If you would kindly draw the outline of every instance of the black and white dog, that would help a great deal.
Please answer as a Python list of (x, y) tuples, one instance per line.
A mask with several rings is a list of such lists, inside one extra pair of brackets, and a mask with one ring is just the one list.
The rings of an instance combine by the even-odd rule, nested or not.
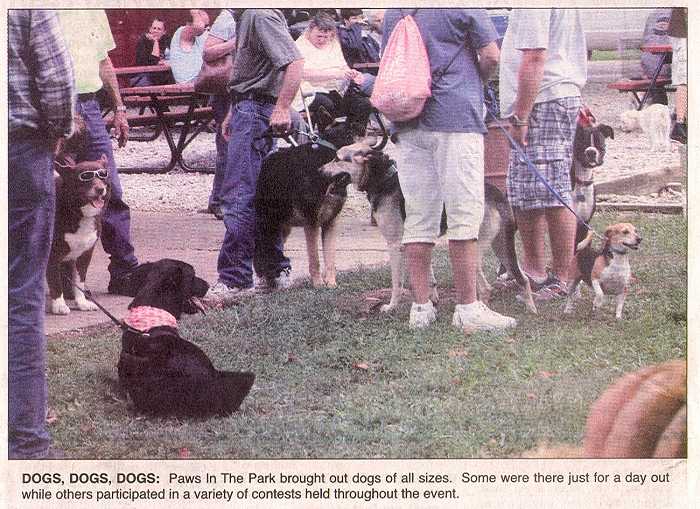
[[(584, 221), (589, 222), (595, 213), (596, 203), (596, 196), (593, 177), (594, 169), (599, 167), (603, 164), (606, 151), (606, 138), (614, 139), (614, 131), (609, 125), (597, 123), (596, 119), (587, 107), (583, 106), (579, 112), (573, 147), (573, 160), (570, 175), (571, 175), (573, 208)], [(587, 236), (587, 228), (578, 222), (576, 236), (576, 245)]]
[(201, 417), (216, 415), (228, 415), (237, 410), (249, 392), (256, 376), (249, 372), (217, 371), (201, 348), (179, 336), (177, 321), (182, 313), (194, 313), (201, 309), (196, 299), (205, 296), (209, 284), (195, 275), (194, 267), (182, 261), (164, 259), (156, 262), (142, 264), (132, 276), (136, 296), (129, 305), (129, 314), (123, 319), (127, 328), (122, 337), (122, 348), (118, 365), (119, 380), (139, 411), (150, 414)]

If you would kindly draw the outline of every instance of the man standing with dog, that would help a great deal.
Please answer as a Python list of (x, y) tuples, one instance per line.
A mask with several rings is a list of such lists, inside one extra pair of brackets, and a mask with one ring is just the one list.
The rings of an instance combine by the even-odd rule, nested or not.
[(220, 196), (226, 230), (217, 263), (218, 281), (209, 290), (206, 300), (223, 304), (229, 299), (254, 288), (253, 273), (253, 261), (255, 257), (255, 269), (267, 289), (283, 288), (289, 285), (290, 261), (284, 256), (282, 237), (269, 238), (256, 227), (255, 199), (257, 182), (263, 158), (274, 148), (271, 133), (282, 134), (288, 131), (291, 124), (290, 107), (300, 84), (304, 62), (290, 34), (283, 13), (277, 9), (236, 9), (233, 14), (237, 25), (235, 61), (229, 86), (232, 106), (223, 123), (224, 134), (228, 142), (228, 159)]
[(56, 12), (43, 10), (8, 10), (8, 111), (9, 115), (8, 148), (8, 438), (8, 458), (13, 459), (49, 459), (59, 457), (57, 452), (49, 449), (49, 435), (46, 428), (47, 398), (46, 365), (46, 341), (44, 326), (46, 281), (45, 276), (52, 239), (55, 209), (55, 187), (53, 173), (53, 161), (57, 143), (71, 132), (73, 108), (73, 72), (70, 57), (65, 46)]
[(453, 325), (470, 330), (504, 329), (516, 325), (515, 320), (492, 311), (476, 297), (476, 277), (479, 258), (477, 239), (484, 212), (484, 140), (485, 135), (483, 84), (498, 64), (499, 52), (496, 42), (498, 35), (485, 9), (426, 9), (408, 10), (392, 9), (386, 11), (383, 44), (385, 48), (392, 31), (403, 15), (411, 14), (417, 24), (426, 48), (433, 77), (432, 92), (420, 116), (406, 123), (398, 124), (397, 163), (400, 184), (405, 200), (406, 216), (403, 241), (414, 301), (410, 311), (409, 324), (412, 328), (425, 328), (436, 319), (436, 311), (430, 299), (431, 289), (429, 278), (433, 246), (439, 234), (443, 205), (447, 216), (447, 235), (457, 303), (453, 317)]
[[(511, 120), (511, 133), (531, 163), (568, 205), (572, 205), (570, 173), (577, 116), (581, 105), (581, 91), (587, 78), (587, 60), (586, 43), (578, 9), (514, 9), (509, 16), (509, 25), (502, 44), (499, 86), (502, 116)], [(565, 296), (569, 265), (574, 253), (576, 218), (537, 177), (526, 161), (513, 148), (507, 179), (508, 196), (514, 212), (523, 243), (523, 268), (533, 282), (535, 300), (547, 300)], [(553, 261), (551, 274), (547, 272), (545, 261), (545, 232), (549, 235)]]
[(78, 10), (59, 10), (59, 17), (68, 49), (73, 60), (77, 98), (76, 111), (83, 119), (88, 135), (88, 145), (79, 153), (77, 162), (85, 160), (98, 160), (103, 154), (107, 155), (111, 195), (104, 212), (101, 239), (103, 247), (110, 257), (108, 293), (134, 296), (129, 277), (138, 264), (130, 237), (130, 210), (122, 197), (122, 190), (110, 139), (96, 94), (103, 88), (111, 101), (114, 111), (114, 125), (120, 148), (127, 144), (129, 127), (126, 117), (126, 109), (120, 96), (117, 78), (108, 52), (116, 48), (105, 10)]

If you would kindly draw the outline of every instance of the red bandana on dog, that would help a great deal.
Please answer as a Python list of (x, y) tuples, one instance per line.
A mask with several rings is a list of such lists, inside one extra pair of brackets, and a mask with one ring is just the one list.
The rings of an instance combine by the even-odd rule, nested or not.
[(580, 108), (577, 119), (577, 123), (583, 127), (591, 127), (596, 121), (595, 117), (587, 106), (584, 105)]
[(177, 328), (177, 319), (171, 314), (163, 309), (147, 306), (140, 306), (131, 309), (124, 319), (124, 323), (137, 331), (145, 332), (155, 327), (162, 326)]

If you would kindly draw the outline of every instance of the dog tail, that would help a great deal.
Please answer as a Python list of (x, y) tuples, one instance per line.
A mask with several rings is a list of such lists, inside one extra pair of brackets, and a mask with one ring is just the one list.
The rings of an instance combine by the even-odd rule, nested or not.
[(576, 245), (575, 253), (578, 253), (589, 246), (591, 242), (593, 237), (593, 233), (592, 230), (589, 230), (588, 233), (585, 238)]

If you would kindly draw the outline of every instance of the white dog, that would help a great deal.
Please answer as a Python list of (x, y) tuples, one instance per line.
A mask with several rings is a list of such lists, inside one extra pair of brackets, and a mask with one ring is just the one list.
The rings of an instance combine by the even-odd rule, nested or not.
[(669, 151), (671, 148), (670, 136), (671, 126), (671, 119), (670, 112), (667, 106), (660, 104), (653, 104), (639, 111), (635, 110), (630, 110), (623, 112), (620, 116), (622, 124), (621, 129), (625, 132), (630, 132), (640, 128), (646, 134), (650, 141), (651, 149), (655, 151)]

